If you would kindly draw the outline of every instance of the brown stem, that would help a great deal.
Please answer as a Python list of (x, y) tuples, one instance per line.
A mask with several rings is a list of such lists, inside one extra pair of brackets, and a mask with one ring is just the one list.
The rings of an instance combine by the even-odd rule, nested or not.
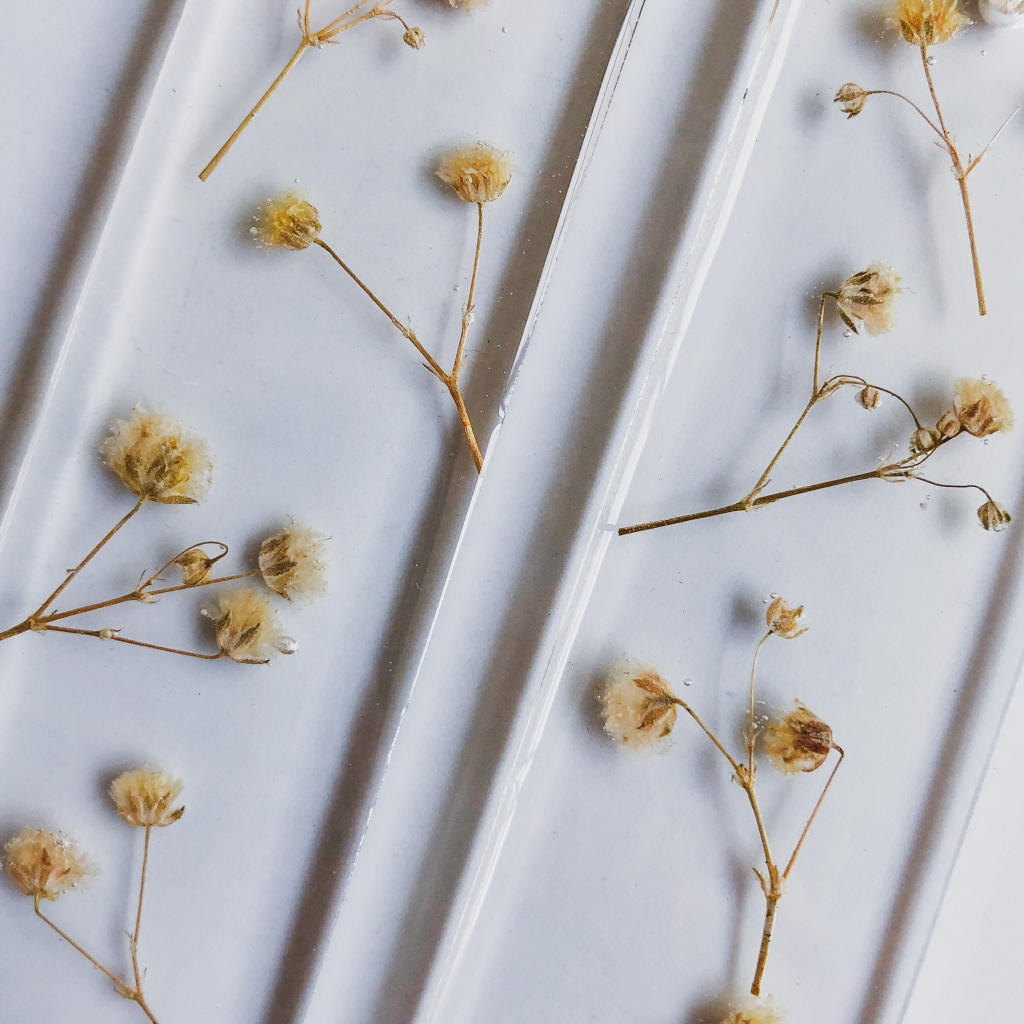
[(225, 656), (223, 652), (218, 652), (214, 654), (204, 654), (150, 643), (114, 635), (103, 636), (101, 630), (89, 630), (43, 624), (38, 629), (42, 631), (53, 631), (62, 633), (96, 637), (98, 639), (114, 641), (155, 650), (206, 660), (216, 660)]
[(0, 641), (5, 640), (28, 631), (32, 628), (30, 621), (26, 619), (22, 622), (1, 632), (0, 633)]
[[(784, 441), (750, 492), (741, 502), (745, 507), (752, 507), (757, 497), (769, 481), (771, 473), (813, 407), (819, 399), (817, 389)], [(817, 356), (816, 354), (815, 369), (815, 383), (817, 380)]]
[(967, 183), (967, 174), (961, 162), (959, 155), (948, 130), (934, 84), (928, 62), (927, 47), (923, 42), (920, 46), (923, 68), (933, 103), (935, 107), (944, 140), (951, 157), (961, 193), (966, 219), (973, 264), (979, 311), (980, 315), (985, 316), (987, 311), (969, 195)]
[(110, 970), (101, 963), (44, 914), (40, 908), (40, 898), (38, 894), (34, 899), (36, 915), (42, 920), (73, 948), (110, 979), (121, 990), (131, 992), (127, 985)]
[(144, 496), (139, 498), (136, 504), (94, 547), (79, 564), (76, 568), (69, 571), (65, 579), (56, 589), (28, 619), (36, 619), (42, 615), (45, 611), (63, 591), (71, 581), (112, 538), (142, 507), (148, 499)]
[(475, 436), (474, 430), (460, 390), (455, 379), (450, 377), (444, 381), (455, 403), (459, 417), (476, 469), (478, 473), (482, 470), (483, 458)]
[(754, 754), (756, 733), (755, 728), (755, 686), (757, 662), (762, 648), (772, 634), (770, 629), (760, 640), (754, 654), (750, 676), (749, 691), (749, 713), (747, 747), (748, 751), (748, 770), (752, 783), (754, 775)]
[(734, 772), (739, 772), (740, 768), (738, 763), (711, 730), (688, 704), (677, 697), (673, 697), (673, 702), (684, 709), (704, 732), (728, 761)]
[(776, 895), (766, 895), (766, 912), (757, 964), (750, 991), (752, 995), (759, 996), (770, 944), (778, 901), (780, 897)]
[(924, 120), (929, 126), (945, 143), (946, 139), (938, 126), (922, 111), (920, 107), (906, 96), (898, 92), (883, 89), (867, 90), (866, 96), (877, 95), (888, 95), (899, 98), (909, 104)]
[(484, 203), (477, 203), (478, 211), (478, 226), (474, 259), (468, 297), (462, 320), (462, 327), (456, 355), (451, 376), (457, 379), (461, 368), (464, 350), (473, 313), (476, 283), (481, 252), (483, 229)]
[(804, 828), (782, 875), (783, 880), (788, 878), (804, 842), (815, 819), (824, 801), (825, 797), (840, 766), (845, 756), (843, 749), (834, 743), (832, 749), (839, 751), (839, 759), (832, 770), (809, 818)]

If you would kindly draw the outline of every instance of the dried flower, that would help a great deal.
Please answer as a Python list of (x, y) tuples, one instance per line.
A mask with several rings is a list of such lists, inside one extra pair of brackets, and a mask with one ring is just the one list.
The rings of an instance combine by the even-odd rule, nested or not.
[(912, 434), (909, 445), (911, 454), (916, 455), (933, 450), (943, 435), (937, 429), (921, 427)]
[(928, 46), (946, 42), (972, 22), (960, 9), (958, 0), (898, 0), (892, 20), (907, 42), (919, 46)]
[(795, 607), (789, 606), (783, 598), (777, 597), (769, 606), (766, 613), (766, 622), (771, 632), (778, 636), (788, 639), (796, 638), (806, 631), (807, 627), (802, 625), (803, 613), (803, 606)]
[(988, 531), (999, 532), (1006, 528), (1011, 522), (1011, 516), (1004, 506), (994, 500), (990, 499), (977, 510), (977, 514), (982, 526)]
[(324, 536), (310, 529), (294, 524), (278, 534), (263, 541), (259, 556), (259, 568), (265, 583), (276, 593), (290, 600), (294, 597), (312, 597), (323, 593), (326, 588), (325, 568), (323, 562)]
[(833, 101), (841, 105), (841, 110), (851, 118), (859, 114), (863, 109), (869, 94), (865, 89), (854, 83), (847, 83), (840, 88)]
[(1024, 15), (1024, 0), (979, 0), (978, 9), (984, 21), (995, 27), (1006, 27), (1017, 26)]
[(859, 334), (856, 321), (860, 321), (869, 335), (876, 336), (892, 329), (898, 297), (901, 292), (899, 275), (890, 267), (877, 261), (866, 269), (851, 276), (840, 287), (836, 301), (840, 316), (850, 329)]
[(102, 448), (102, 453), (108, 466), (116, 473), (131, 492), (152, 501), (169, 504), (192, 504), (202, 499), (209, 485), (212, 467), (207, 447), (204, 441), (186, 432), (179, 423), (160, 412), (148, 413), (141, 404), (135, 406), (129, 419), (116, 419)]
[(290, 654), (296, 651), (295, 641), (284, 634), (276, 615), (265, 597), (252, 588), (243, 587), (219, 594), (217, 606), (213, 609), (204, 609), (204, 613), (213, 620), (218, 647), (223, 654), (240, 663), (251, 664), (267, 664), (275, 653)]
[(955, 382), (954, 411), (963, 429), (976, 437), (983, 437), (999, 432), (1008, 432), (1014, 425), (1013, 412), (1003, 392), (995, 383), (983, 379), (963, 378)]
[(775, 768), (784, 774), (814, 771), (824, 763), (833, 745), (832, 730), (827, 724), (820, 720), (800, 701), (795, 701), (794, 709), (780, 720), (771, 722), (764, 735), (764, 749)]
[(729, 1015), (721, 1024), (782, 1024), (783, 1018), (781, 1014), (770, 997), (759, 998), (748, 996), (741, 1001), (739, 1008)]
[(512, 154), (507, 151), (501, 151), (487, 144), (480, 142), (472, 146), (460, 148), (448, 154), (442, 161), (437, 171), (437, 176), (450, 185), (461, 199), (469, 203), (482, 203), (489, 202), (499, 197), (508, 185), (512, 175)]
[(409, 46), (418, 50), (424, 48), (426, 44), (425, 34), (421, 28), (417, 27), (411, 27), (404, 32), (403, 37), (403, 41)]
[(184, 806), (171, 810), (171, 804), (178, 798), (184, 783), (165, 772), (142, 767), (122, 773), (111, 784), (109, 794), (114, 801), (119, 815), (129, 825), (147, 827), (165, 827), (179, 820), (184, 812)]
[(25, 828), (5, 845), (5, 867), (12, 880), (24, 895), (50, 900), (54, 900), (63, 893), (90, 881), (97, 870), (74, 841), (65, 835), (35, 828)]
[(648, 667), (625, 664), (615, 668), (609, 674), (600, 695), (600, 699), (605, 731), (616, 743), (636, 749), (652, 748), (669, 735), (676, 721), (677, 711), (674, 694), (668, 683), (654, 670)]
[(858, 392), (855, 399), (867, 410), (873, 410), (879, 407), (881, 403), (881, 392), (876, 388), (868, 385)]
[(269, 198), (261, 204), (254, 217), (256, 225), (249, 230), (258, 247), (271, 248), (281, 247), (293, 250), (303, 250), (313, 243), (322, 229), (318, 212), (309, 202), (293, 193), (285, 193), (275, 199)]
[(190, 587), (204, 584), (210, 578), (214, 564), (214, 560), (210, 558), (202, 548), (197, 547), (188, 549), (177, 556), (174, 560), (174, 564), (181, 568), (183, 585)]
[(939, 419), (936, 424), (936, 430), (944, 439), (950, 439), (960, 432), (961, 428), (960, 421), (954, 412), (946, 411)]

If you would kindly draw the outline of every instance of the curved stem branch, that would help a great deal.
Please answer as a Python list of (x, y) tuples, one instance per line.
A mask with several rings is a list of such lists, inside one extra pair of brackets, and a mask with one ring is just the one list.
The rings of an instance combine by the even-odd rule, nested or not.
[(478, 211), (478, 226), (474, 259), (468, 297), (462, 320), (462, 327), (456, 355), (451, 376), (457, 379), (462, 365), (464, 349), (473, 315), (476, 283), (481, 252), (483, 229), (484, 203), (477, 203)]
[(103, 640), (114, 641), (146, 648), (204, 660), (216, 660), (225, 656), (222, 651), (214, 654), (204, 654), (150, 643), (114, 635), (103, 636), (101, 630), (89, 630), (43, 624), (39, 627), (40, 631), (49, 631), (94, 637)]
[(782, 879), (788, 878), (804, 842), (815, 819), (824, 801), (826, 795), (845, 756), (844, 750), (837, 745), (833, 744), (833, 749), (839, 752), (839, 758), (832, 770), (809, 818), (802, 832), (784, 871), (782, 873)]
[(734, 772), (739, 773), (741, 767), (712, 731), (689, 705), (678, 697), (674, 697), (673, 702), (684, 709), (705, 733), (716, 747), (722, 753), (729, 763)]
[(896, 91), (881, 89), (867, 90), (867, 95), (888, 95), (901, 99), (912, 107), (924, 120), (928, 125), (942, 140), (945, 146), (947, 141), (941, 129), (922, 111), (920, 107), (906, 96)]

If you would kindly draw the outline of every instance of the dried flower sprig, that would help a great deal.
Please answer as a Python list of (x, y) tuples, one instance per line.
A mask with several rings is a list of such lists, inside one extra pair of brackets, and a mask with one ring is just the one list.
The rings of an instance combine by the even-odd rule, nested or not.
[(36, 828), (25, 828), (5, 845), (3, 868), (21, 892), (33, 899), (35, 914), (74, 949), (111, 980), (118, 995), (135, 1003), (153, 1024), (159, 1024), (144, 995), (145, 972), (141, 969), (138, 956), (152, 829), (170, 826), (182, 818), (184, 807), (172, 807), (182, 789), (182, 783), (165, 772), (141, 767), (121, 774), (112, 782), (109, 793), (122, 820), (127, 824), (144, 828), (145, 835), (134, 931), (129, 934), (129, 946), (134, 980), (124, 980), (101, 962), (45, 914), (40, 907), (43, 900), (54, 901), (67, 892), (91, 881), (97, 870), (74, 841), (63, 835)]
[[(294, 640), (284, 634), (268, 599), (248, 587), (220, 593), (218, 611), (212, 615), (217, 642), (217, 652), (205, 653), (165, 646), (123, 636), (118, 628), (82, 629), (63, 624), (74, 617), (129, 603), (154, 604), (160, 596), (259, 576), (272, 592), (286, 598), (315, 596), (326, 590), (322, 535), (295, 523), (262, 542), (258, 566), (245, 571), (215, 577), (214, 568), (229, 552), (228, 544), (215, 539), (188, 545), (153, 572), (143, 572), (137, 585), (127, 593), (60, 611), (53, 605), (69, 584), (147, 503), (195, 504), (205, 495), (213, 468), (206, 444), (164, 413), (147, 411), (138, 404), (127, 419), (116, 420), (101, 449), (107, 465), (138, 500), (42, 603), (22, 621), (0, 632), (0, 641), (29, 632), (87, 636), (210, 661), (225, 657), (244, 664), (267, 664), (276, 653), (291, 654), (298, 648)], [(169, 586), (156, 586), (173, 567), (181, 571), (182, 583)]]
[(410, 26), (397, 12), (391, 9), (394, 0), (360, 0), (353, 6), (318, 30), (311, 28), (310, 13), (311, 0), (305, 0), (304, 11), (298, 11), (298, 24), (302, 37), (297, 49), (283, 69), (264, 94), (198, 176), (205, 182), (259, 111), (288, 75), (308, 49), (336, 44), (341, 33), (360, 24), (376, 19), (397, 21), (404, 30), (403, 41), (410, 47), (417, 50), (424, 48), (426, 40), (422, 29)]
[[(920, 469), (941, 447), (963, 434), (981, 438), (1013, 428), (1013, 413), (1003, 392), (988, 379), (964, 378), (956, 382), (951, 409), (941, 416), (934, 427), (926, 427), (908, 401), (895, 392), (851, 374), (839, 374), (820, 382), (820, 359), (826, 309), (829, 298), (835, 302), (840, 317), (852, 332), (859, 333), (858, 323), (871, 335), (891, 330), (900, 289), (898, 275), (886, 265), (878, 263), (849, 277), (837, 290), (823, 292), (820, 299), (811, 396), (790, 432), (750, 492), (743, 499), (723, 507), (619, 528), (620, 536), (741, 511), (749, 511), (790, 497), (865, 480), (893, 482), (916, 480), (941, 488), (978, 490), (986, 499), (977, 514), (984, 529), (997, 532), (1010, 523), (1010, 514), (979, 484), (945, 484), (922, 476)], [(898, 462), (887, 461), (872, 470), (764, 495), (774, 469), (814, 407), (846, 387), (857, 388), (856, 400), (865, 410), (876, 410), (885, 394), (897, 400), (914, 421), (908, 456)]]
[(437, 174), (462, 201), (477, 206), (477, 229), (475, 250), (467, 300), (463, 310), (460, 335), (451, 371), (446, 371), (421, 342), (414, 331), (403, 323), (320, 235), (322, 227), (318, 211), (306, 200), (290, 192), (265, 201), (257, 211), (251, 233), (258, 247), (300, 251), (316, 244), (329, 255), (411, 344), (423, 359), (425, 368), (443, 384), (452, 398), (477, 471), (482, 470), (483, 458), (460, 386), (460, 374), (464, 365), (465, 348), (474, 315), (475, 295), (483, 241), (484, 206), (502, 196), (512, 177), (512, 155), (482, 142), (450, 152), (440, 163)]
[[(607, 735), (620, 745), (634, 749), (650, 748), (662, 742), (673, 730), (679, 708), (686, 711), (724, 757), (731, 768), (733, 780), (744, 790), (755, 820), (765, 862), (765, 872), (753, 868), (766, 901), (766, 912), (757, 962), (750, 992), (755, 998), (760, 995), (778, 905), (794, 865), (845, 755), (833, 739), (832, 730), (798, 701), (793, 710), (760, 732), (756, 712), (756, 668), (762, 648), (772, 636), (790, 640), (803, 634), (803, 608), (790, 606), (783, 598), (776, 598), (766, 611), (767, 630), (755, 649), (750, 675), (745, 752), (735, 758), (726, 745), (654, 669), (646, 666), (621, 666), (612, 671), (599, 697)], [(756, 752), (759, 736), (763, 736), (761, 745), (771, 764), (786, 776), (811, 772), (823, 767), (833, 750), (839, 755), (787, 861), (777, 859), (770, 844), (767, 826), (758, 800)], [(770, 1000), (747, 1001), (722, 1024), (776, 1024), (781, 1018)]]
[(959, 0), (897, 0), (890, 19), (905, 41), (919, 50), (925, 77), (937, 120), (933, 121), (913, 100), (899, 92), (883, 89), (868, 90), (854, 83), (847, 83), (840, 88), (834, 100), (849, 118), (860, 115), (871, 95), (886, 95), (898, 98), (910, 105), (939, 138), (941, 146), (948, 152), (960, 192), (965, 214), (974, 273), (979, 313), (984, 317), (987, 309), (968, 186), (968, 177), (989, 152), (1009, 123), (1024, 107), (1023, 102), (1009, 115), (989, 142), (976, 157), (962, 158), (947, 125), (932, 76), (929, 47), (947, 42), (972, 23), (959, 7)]

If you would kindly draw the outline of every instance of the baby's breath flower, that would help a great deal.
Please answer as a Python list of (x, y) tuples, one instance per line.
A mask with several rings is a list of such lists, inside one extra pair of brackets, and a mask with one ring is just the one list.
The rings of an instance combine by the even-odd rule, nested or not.
[(960, 432), (961, 428), (960, 421), (954, 412), (946, 411), (939, 419), (936, 424), (936, 429), (943, 438), (950, 439)]
[(325, 537), (313, 530), (295, 524), (262, 542), (259, 557), (259, 568), (264, 581), (273, 591), (290, 600), (294, 597), (312, 597), (322, 594), (326, 588), (325, 569), (323, 559)]
[(5, 847), (4, 867), (15, 884), (23, 894), (39, 899), (55, 900), (62, 894), (82, 884), (88, 883), (96, 873), (96, 869), (74, 841), (63, 834), (36, 828), (26, 828), (9, 840)]
[(901, 292), (899, 275), (890, 267), (877, 261), (866, 269), (851, 276), (840, 287), (836, 301), (841, 318), (854, 333), (859, 333), (856, 321), (860, 321), (869, 335), (874, 336), (888, 332), (892, 328), (898, 297)]
[(940, 439), (942, 435), (938, 429), (921, 427), (912, 434), (909, 445), (911, 454), (914, 455), (921, 454), (933, 450)]
[(999, 532), (1006, 528), (1011, 522), (1011, 514), (999, 503), (990, 499), (977, 510), (977, 514), (982, 526), (988, 531)]
[(772, 601), (766, 612), (766, 622), (771, 632), (780, 637), (789, 639), (796, 638), (806, 631), (807, 627), (802, 625), (803, 615), (803, 606), (795, 607), (789, 606), (783, 598), (779, 597)]
[(140, 403), (133, 410), (129, 419), (116, 419), (102, 447), (102, 453), (108, 466), (113, 470), (132, 493), (156, 502), (171, 504), (192, 504), (202, 499), (209, 485), (212, 466), (205, 441), (185, 431), (179, 423), (160, 412), (147, 412)]
[(286, 193), (274, 198), (268, 198), (258, 209), (254, 217), (256, 225), (249, 230), (257, 245), (262, 248), (285, 248), (293, 250), (303, 250), (313, 243), (322, 229), (318, 212), (308, 201), (293, 193)]
[(863, 109), (869, 94), (865, 89), (854, 83), (847, 83), (840, 88), (833, 101), (841, 105), (841, 110), (851, 118), (859, 114)]
[(418, 50), (424, 48), (426, 44), (425, 34), (421, 28), (417, 27), (411, 27), (404, 32), (403, 41), (409, 46)]
[(954, 412), (962, 428), (976, 437), (983, 437), (999, 432), (1008, 432), (1014, 425), (1013, 412), (1003, 392), (994, 382), (972, 378), (962, 378), (955, 383)]
[(721, 1024), (782, 1024), (783, 1017), (771, 997), (760, 997), (746, 996), (740, 1003), (737, 1009), (724, 1020)]
[(857, 392), (856, 399), (863, 408), (867, 410), (875, 410), (881, 403), (881, 392), (876, 388), (869, 385)]
[(184, 806), (172, 810), (171, 804), (178, 798), (184, 783), (165, 772), (142, 767), (120, 774), (111, 784), (109, 794), (114, 801), (119, 815), (129, 825), (147, 827), (165, 827), (179, 820), (184, 812)]
[(995, 27), (1006, 27), (1017, 26), (1024, 17), (1024, 0), (979, 0), (979, 12), (984, 20), (989, 24)]
[(204, 613), (213, 620), (218, 647), (223, 654), (240, 663), (251, 664), (267, 664), (275, 653), (290, 654), (296, 651), (295, 641), (284, 634), (276, 615), (265, 597), (248, 586), (219, 594), (217, 605), (211, 609), (204, 609)]
[(437, 176), (452, 187), (459, 197), (467, 203), (483, 203), (492, 201), (500, 196), (508, 185), (512, 175), (512, 154), (507, 151), (501, 151), (485, 143), (479, 142), (474, 145), (457, 149), (447, 155), (442, 161), (437, 171)]
[(616, 743), (636, 749), (652, 748), (669, 735), (676, 721), (677, 713), (674, 694), (668, 683), (654, 670), (648, 667), (626, 664), (615, 667), (609, 674), (600, 695), (600, 699), (605, 731)]
[(898, 0), (891, 19), (907, 42), (919, 46), (928, 46), (946, 42), (972, 22), (960, 9), (958, 0)]
[(819, 719), (801, 701), (795, 701), (794, 709), (780, 720), (771, 722), (764, 735), (764, 749), (775, 768), (785, 774), (814, 771), (824, 763), (833, 745), (832, 729)]
[(183, 585), (191, 587), (203, 584), (210, 578), (214, 564), (214, 560), (210, 558), (202, 548), (195, 547), (187, 550), (178, 555), (174, 560), (174, 564), (178, 566), (182, 573), (182, 579)]

